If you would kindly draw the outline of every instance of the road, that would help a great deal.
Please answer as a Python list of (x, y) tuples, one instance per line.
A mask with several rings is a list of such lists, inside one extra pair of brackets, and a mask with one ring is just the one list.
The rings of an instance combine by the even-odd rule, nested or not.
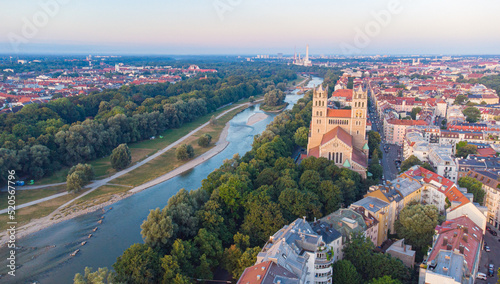
[[(400, 153), (402, 153), (402, 147), (395, 145), (388, 144), (384, 143), (382, 138), (382, 142), (380, 146), (380, 151), (382, 151), (383, 155), (381, 162), (384, 172), (383, 171), (385, 180), (391, 180), (395, 179), (398, 175), (399, 171), (396, 166), (395, 163), (396, 160), (401, 160)], [(372, 130), (379, 133), (383, 139), (383, 133), (381, 132), (377, 123), (377, 117), (375, 112), (371, 112), (370, 117), (372, 124)], [(383, 148), (387, 146), (389, 151), (386, 153)]]
[[(98, 188), (119, 177), (130, 172), (143, 165), (149, 162), (163, 154), (169, 150), (175, 147), (200, 130), (209, 125), (210, 121), (203, 124), (190, 132), (178, 140), (152, 155), (145, 159), (107, 178), (99, 180), (94, 181), (89, 185), (85, 187), (90, 189), (83, 194), (67, 202), (54, 211), (55, 212), (69, 205), (80, 198), (94, 191)], [(69, 194), (66, 192), (53, 195), (17, 206), (16, 205), (17, 209), (26, 207), (41, 203), (49, 200), (63, 196)], [(244, 103), (246, 104), (239, 105), (225, 111), (218, 115), (216, 118), (217, 119), (232, 111), (245, 106), (247, 107), (251, 105), (250, 103)], [(59, 184), (46, 185), (38, 187), (31, 187), (30, 189), (53, 186), (62, 184), (66, 183), (57, 183)], [(7, 209), (2, 209), (4, 210), (0, 210), (0, 214), (7, 213)], [(151, 182), (147, 184), (150, 186), (155, 185)], [(260, 99), (255, 102), (259, 102), (264, 99)]]
[[(498, 275), (497, 271), (500, 266), (500, 258), (498, 254), (500, 251), (500, 243), (499, 239), (500, 233), (497, 229), (498, 236), (494, 236), (489, 232), (487, 230), (484, 236), (484, 240), (490, 248), (491, 252), (486, 252), (483, 248), (481, 255), (480, 263), (479, 266), (478, 271), (483, 273), (488, 274), (488, 265), (493, 262), (494, 265), (494, 277), (487, 277), (487, 280), (476, 280), (476, 283), (497, 283), (498, 279)], [(494, 230), (494, 227), (490, 226), (489, 227)]]

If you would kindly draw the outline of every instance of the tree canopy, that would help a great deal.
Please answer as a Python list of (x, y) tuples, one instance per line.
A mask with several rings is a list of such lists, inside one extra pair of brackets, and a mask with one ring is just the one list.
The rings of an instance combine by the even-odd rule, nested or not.
[(132, 159), (131, 154), (131, 153), (127, 144), (121, 144), (113, 150), (110, 158), (111, 164), (111, 165), (114, 169), (119, 170), (125, 169), (128, 165), (130, 165)]

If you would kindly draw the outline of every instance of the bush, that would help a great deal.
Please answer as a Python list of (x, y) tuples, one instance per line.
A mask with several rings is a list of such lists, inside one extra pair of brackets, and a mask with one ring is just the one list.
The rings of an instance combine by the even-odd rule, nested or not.
[(178, 160), (186, 160), (190, 159), (194, 157), (194, 150), (192, 146), (191, 145), (183, 144), (176, 149), (176, 156)]
[(198, 140), (198, 145), (202, 147), (208, 147), (211, 142), (212, 136), (208, 134), (203, 134)]
[(114, 169), (119, 170), (121, 170), (127, 167), (131, 162), (131, 154), (129, 149), (127, 145), (125, 144), (121, 144), (113, 150), (111, 156), (111, 165)]

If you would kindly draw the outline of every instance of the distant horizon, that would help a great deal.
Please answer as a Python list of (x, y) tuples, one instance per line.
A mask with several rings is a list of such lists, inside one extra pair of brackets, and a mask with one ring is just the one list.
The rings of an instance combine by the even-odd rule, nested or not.
[(96, 1), (51, 0), (8, 1), (2, 4), (3, 14), (0, 29), (0, 54), (126, 54), (225, 55), (293, 53), (295, 49), (304, 55), (306, 44), (310, 45), (310, 54), (358, 55), (463, 54), (477, 55), (490, 54), (500, 54), (500, 37), (498, 30), (500, 19), (497, 14), (500, 9), (500, 1), (478, 0), (473, 3), (465, 0), (419, 0), (338, 1), (320, 0), (307, 2), (296, 0), (281, 1), (239, 0), (186, 1), (182, 2), (147, 0), (140, 2), (125, 0)]

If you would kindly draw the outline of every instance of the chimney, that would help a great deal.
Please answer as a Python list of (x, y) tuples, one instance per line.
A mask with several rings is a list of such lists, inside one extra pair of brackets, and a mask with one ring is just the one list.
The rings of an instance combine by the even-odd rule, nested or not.
[(443, 246), (446, 246), (448, 243), (448, 238), (446, 237), (444, 237), (443, 242)]
[(316, 223), (317, 219), (316, 221), (316, 217), (314, 217), (314, 223)]
[(463, 241), (467, 243), (468, 241), (468, 236), (469, 235), (465, 234), (463, 236)]
[(303, 216), (303, 219), (305, 223), (306, 221), (306, 216)]
[(464, 249), (466, 248), (462, 245), (460, 245), (459, 248), (460, 253), (463, 254), (464, 254)]
[(451, 244), (447, 244), (447, 250), (451, 250), (452, 249), (452, 245)]

